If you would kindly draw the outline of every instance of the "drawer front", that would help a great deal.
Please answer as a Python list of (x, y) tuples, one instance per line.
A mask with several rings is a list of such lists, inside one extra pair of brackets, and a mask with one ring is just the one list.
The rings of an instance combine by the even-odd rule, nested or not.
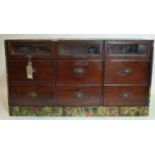
[(54, 88), (53, 86), (43, 85), (38, 85), (40, 86), (34, 85), (11, 85), (9, 89), (9, 95), (10, 99), (9, 100), (11, 105), (19, 105), (23, 106), (26, 105), (31, 106), (48, 105), (52, 105), (54, 102)]
[(107, 106), (139, 106), (147, 106), (148, 104), (148, 100), (149, 88), (146, 86), (105, 86), (104, 89), (104, 105)]
[(153, 42), (147, 41), (106, 41), (106, 56), (110, 58), (110, 57), (115, 58), (129, 58), (129, 59), (133, 57), (136, 58), (145, 58), (149, 57), (151, 48), (152, 47), (151, 43)]
[(21, 57), (25, 58), (26, 56), (37, 57), (53, 57), (54, 55), (54, 46), (52, 42), (44, 41), (6, 41), (6, 44), (8, 57)]
[(59, 83), (66, 84), (64, 83), (73, 84), (73, 83), (80, 84), (89, 84), (87, 83), (93, 84), (97, 84), (102, 82), (102, 61), (96, 61), (78, 60), (59, 60), (61, 61), (57, 61), (57, 82)]
[(106, 84), (118, 83), (119, 84), (124, 84), (141, 83), (148, 83), (150, 78), (150, 62), (148, 61), (120, 61), (110, 60), (105, 62), (105, 80), (104, 80)]
[(93, 86), (94, 87), (78, 86), (75, 87), (71, 86), (57, 86), (56, 92), (57, 104), (57, 105), (64, 106), (93, 106), (100, 105), (101, 103), (101, 87), (97, 87)]
[(65, 57), (70, 58), (68, 57), (75, 58), (85, 58), (90, 57), (94, 58), (101, 57), (102, 53), (102, 41), (60, 41), (59, 43), (58, 41), (57, 48), (57, 56), (60, 57)]
[(52, 82), (53, 84), (54, 78), (54, 65), (53, 61), (47, 60), (33, 60), (32, 63), (33, 71), (32, 76), (33, 74), (33, 79), (29, 79), (26, 70), (26, 68), (28, 64), (28, 61), (26, 60), (8, 60), (8, 73), (10, 82)]

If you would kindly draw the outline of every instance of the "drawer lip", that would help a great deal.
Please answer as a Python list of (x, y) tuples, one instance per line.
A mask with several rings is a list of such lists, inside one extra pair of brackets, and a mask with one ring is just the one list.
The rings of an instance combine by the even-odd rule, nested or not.
[[(26, 84), (27, 85), (21, 84), (17, 85), (11, 84), (9, 87), (9, 105), (14, 106), (14, 105), (27, 106), (44, 106), (51, 105), (55, 103), (55, 98), (54, 85), (42, 85)], [(35, 96), (33, 95), (34, 93), (36, 94)]]
[(138, 83), (126, 84), (128, 83), (122, 84), (121, 83), (115, 84), (111, 83), (109, 84), (103, 84), (104, 87), (114, 86), (115, 88), (117, 86), (122, 87), (127, 86), (127, 87), (140, 86), (148, 86), (149, 87), (148, 83), (144, 83), (136, 84)]
[[(90, 106), (97, 106), (101, 105), (102, 101), (102, 87), (100, 86), (68, 86), (57, 86), (56, 89), (56, 98), (57, 104), (55, 105), (62, 106), (69, 106), (74, 107), (83, 106), (81, 107)], [(77, 98), (73, 95), (77, 92), (82, 92), (82, 94), (84, 94), (81, 98)]]
[[(119, 106), (117, 107), (134, 106), (148, 106), (149, 104), (149, 97), (150, 99), (149, 92), (150, 90), (149, 86), (143, 86), (139, 85), (141, 86), (106, 86), (103, 88), (104, 102), (103, 100), (104, 106), (115, 107)], [(125, 98), (122, 96), (120, 95), (127, 92), (128, 94), (129, 95)]]

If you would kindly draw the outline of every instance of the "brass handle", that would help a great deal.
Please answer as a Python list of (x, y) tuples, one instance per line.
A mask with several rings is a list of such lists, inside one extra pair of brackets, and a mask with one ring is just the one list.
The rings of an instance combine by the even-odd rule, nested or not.
[(75, 68), (73, 72), (75, 73), (73, 74), (79, 75), (83, 75), (87, 72), (86, 71), (85, 69), (81, 67), (76, 67), (78, 68)]
[(121, 75), (127, 75), (133, 73), (133, 69), (128, 67), (127, 68), (123, 68), (120, 72)]
[(75, 97), (79, 99), (85, 97), (86, 96), (83, 92), (77, 91), (79, 92), (76, 92), (72, 95)]
[(27, 97), (34, 98), (35, 98), (39, 95), (35, 92), (28, 92), (27, 95)]
[(130, 94), (127, 92), (125, 92), (119, 95), (124, 98), (129, 98)]

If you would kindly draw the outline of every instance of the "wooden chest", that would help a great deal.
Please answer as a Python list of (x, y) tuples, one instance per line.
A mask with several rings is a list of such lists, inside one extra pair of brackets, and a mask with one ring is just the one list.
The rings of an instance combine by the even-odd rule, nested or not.
[(7, 64), (9, 101), (10, 115), (35, 116), (141, 116), (148, 115), (152, 68), (153, 48), (153, 40), (65, 40), (56, 41), (48, 40), (5, 40)]

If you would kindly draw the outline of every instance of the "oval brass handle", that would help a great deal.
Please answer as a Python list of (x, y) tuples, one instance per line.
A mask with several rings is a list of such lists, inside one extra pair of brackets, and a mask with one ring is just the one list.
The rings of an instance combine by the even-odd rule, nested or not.
[(81, 67), (76, 67), (78, 68), (75, 68), (73, 72), (75, 73), (73, 74), (79, 75), (83, 75), (87, 72), (86, 71), (85, 69)]
[(86, 96), (83, 92), (77, 91), (79, 92), (76, 92), (72, 95), (75, 97), (80, 99), (81, 98), (85, 97)]
[(27, 98), (28, 97), (34, 98), (38, 96), (39, 95), (35, 92), (28, 92), (27, 94)]
[(123, 75), (127, 75), (132, 73), (133, 71), (133, 69), (128, 67), (123, 69), (119, 72)]
[(124, 98), (129, 98), (130, 94), (127, 92), (125, 92), (119, 95)]

